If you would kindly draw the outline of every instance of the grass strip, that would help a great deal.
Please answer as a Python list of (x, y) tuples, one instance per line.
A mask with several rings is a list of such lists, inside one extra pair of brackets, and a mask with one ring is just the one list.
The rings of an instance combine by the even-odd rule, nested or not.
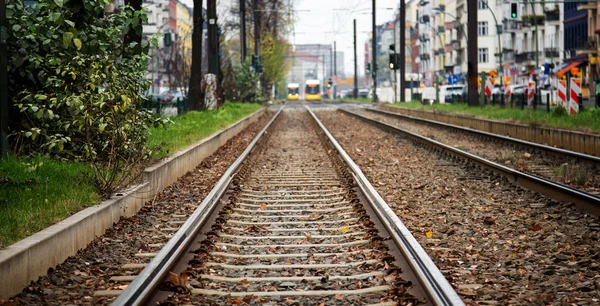
[(152, 156), (155, 158), (162, 158), (167, 156), (172, 153), (184, 148), (228, 126), (258, 110), (262, 107), (258, 104), (244, 103), (232, 103), (226, 102), (223, 106), (217, 110), (204, 111), (198, 112), (194, 111), (172, 118), (173, 122), (167, 129), (157, 128), (151, 128), (147, 143), (150, 148), (156, 147), (161, 148)]
[[(59, 222), (85, 208), (98, 204), (101, 199), (94, 185), (92, 170), (90, 166), (80, 163), (53, 160), (43, 157), (30, 158), (10, 156), (0, 161), (0, 250), (53, 224)], [(217, 131), (227, 127), (261, 108), (259, 104), (237, 103), (226, 103), (223, 107), (217, 110), (198, 112), (190, 112), (171, 119), (175, 122), (166, 129), (151, 129), (147, 144), (151, 147), (160, 146), (161, 150), (152, 157), (158, 159), (205, 138)]]
[(596, 132), (600, 131), (600, 109), (589, 109), (576, 115), (570, 116), (555, 109), (548, 112), (541, 110), (524, 109), (487, 105), (483, 107), (473, 107), (466, 104), (441, 104), (425, 105), (416, 101), (411, 102), (392, 104), (393, 106), (439, 112), (459, 114), (497, 120), (514, 121), (525, 124), (536, 126), (544, 126), (556, 128), (575, 130), (587, 132)]
[(41, 157), (33, 158), (18, 158), (10, 156), (0, 161), (0, 248), (4, 248), (11, 244), (39, 231), (87, 207), (97, 204), (100, 198), (94, 186), (90, 166), (80, 163), (56, 161)]

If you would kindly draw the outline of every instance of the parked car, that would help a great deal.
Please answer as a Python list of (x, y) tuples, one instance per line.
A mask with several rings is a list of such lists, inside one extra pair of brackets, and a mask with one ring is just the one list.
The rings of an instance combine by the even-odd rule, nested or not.
[(339, 96), (341, 99), (348, 98), (350, 93), (350, 91), (348, 90), (341, 90), (339, 94)]
[(369, 89), (360, 89), (358, 93), (358, 96), (361, 98), (368, 98), (369, 96)]
[(440, 94), (444, 94), (444, 103), (452, 103), (456, 100), (459, 99), (462, 93), (464, 85), (444, 85), (440, 86)]
[(161, 93), (161, 102), (166, 103), (172, 103), (176, 102), (178, 98), (182, 99), (185, 98), (185, 94), (182, 91), (178, 90), (171, 90)]

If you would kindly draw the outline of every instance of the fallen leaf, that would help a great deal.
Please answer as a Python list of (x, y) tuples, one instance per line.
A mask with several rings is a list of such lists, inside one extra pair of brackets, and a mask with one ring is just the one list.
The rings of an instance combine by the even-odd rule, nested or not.
[(266, 209), (267, 208), (267, 204), (266, 203), (262, 203), (260, 207), (262, 209)]
[(495, 225), (496, 223), (496, 222), (492, 217), (488, 216), (486, 216), (483, 221), (484, 224), (489, 225)]
[(249, 285), (249, 281), (246, 279), (244, 279), (240, 281), (236, 284), (240, 286), (245, 286)]
[(334, 296), (334, 297), (339, 300), (343, 300), (344, 299), (344, 295), (339, 293)]
[(311, 241), (312, 237), (312, 235), (310, 233), (306, 232), (304, 234), (305, 236), (307, 241)]
[(538, 231), (542, 230), (542, 226), (538, 224), (536, 224), (528, 226), (528, 229), (534, 231)]
[(427, 238), (431, 238), (433, 233), (430, 229), (429, 232), (428, 230), (425, 234)]
[(181, 287), (185, 287), (187, 280), (188, 282), (189, 276), (184, 272), (183, 272), (179, 275), (175, 274), (177, 273), (169, 272), (169, 280), (174, 286)]
[(342, 233), (345, 233), (351, 230), (350, 229), (349, 227), (342, 227), (341, 229)]
[(234, 212), (230, 209), (229, 209), (227, 210), (226, 211), (227, 214), (231, 214)]
[(244, 301), (241, 299), (232, 299), (228, 301), (230, 303), (228, 304), (235, 305), (239, 305)]

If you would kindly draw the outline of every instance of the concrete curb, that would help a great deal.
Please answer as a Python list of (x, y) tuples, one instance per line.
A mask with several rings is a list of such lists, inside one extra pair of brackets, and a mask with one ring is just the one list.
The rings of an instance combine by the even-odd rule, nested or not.
[(20, 293), (26, 285), (47, 273), (48, 269), (56, 266), (85, 247), (97, 237), (101, 235), (122, 217), (130, 217), (136, 214), (148, 200), (152, 200), (155, 195), (197, 166), (205, 158), (213, 153), (221, 146), (249, 125), (257, 120), (267, 110), (263, 108), (236, 122), (227, 128), (213, 134), (202, 140), (147, 168), (143, 172), (144, 182), (121, 192), (107, 200), (79, 212), (58, 223), (20, 241), (0, 251), (0, 274), (3, 278), (0, 282), (0, 298), (8, 298), (13, 295)]
[(390, 106), (381, 106), (380, 108), (384, 110), (398, 113), (442, 122), (466, 127), (492, 133), (509, 136), (515, 138), (547, 145), (596, 156), (600, 156), (600, 135), (568, 130), (534, 126), (523, 124), (501, 121), (477, 118), (463, 115), (458, 115)]

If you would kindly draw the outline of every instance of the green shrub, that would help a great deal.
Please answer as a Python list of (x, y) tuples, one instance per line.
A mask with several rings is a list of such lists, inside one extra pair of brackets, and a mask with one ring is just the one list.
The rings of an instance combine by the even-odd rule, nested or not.
[(97, 185), (101, 192), (108, 193), (122, 184), (128, 169), (149, 155), (145, 145), (148, 127), (163, 124), (163, 120), (142, 109), (143, 93), (149, 84), (145, 77), (149, 41), (144, 40), (139, 47), (136, 42), (128, 42), (127, 35), (131, 31), (141, 31), (141, 24), (147, 21), (146, 15), (127, 6), (122, 6), (118, 13), (106, 15), (105, 8), (106, 0), (63, 0), (41, 1), (33, 7), (26, 7), (22, 0), (13, 0), (7, 4), (9, 61), (9, 94), (19, 115), (11, 124), (12, 150), (16, 155), (30, 155), (43, 154), (62, 159), (90, 161), (93, 166)]

